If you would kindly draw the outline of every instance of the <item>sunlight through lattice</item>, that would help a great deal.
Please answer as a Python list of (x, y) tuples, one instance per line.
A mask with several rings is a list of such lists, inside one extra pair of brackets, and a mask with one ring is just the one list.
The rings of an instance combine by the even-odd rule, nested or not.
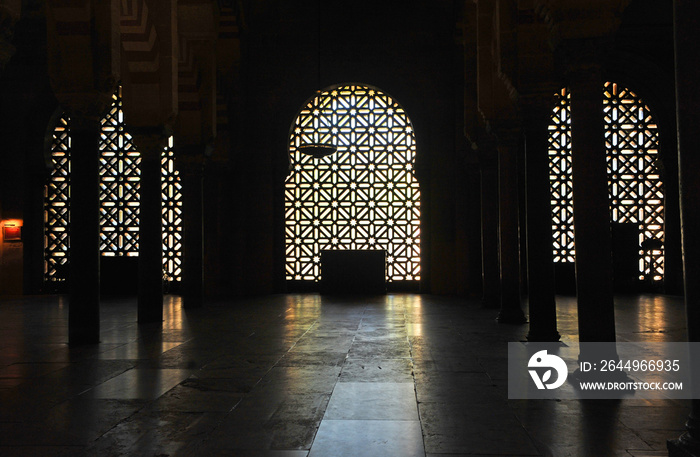
[[(658, 130), (649, 108), (635, 93), (617, 84), (608, 82), (603, 91), (605, 137), (611, 221), (639, 224), (639, 279), (658, 281), (663, 280), (664, 266), (663, 242), (664, 238), (663, 189), (659, 167), (660, 163), (658, 151)], [(549, 131), (550, 184), (553, 224), (553, 249), (555, 262), (573, 262), (575, 258), (573, 222), (573, 210), (571, 170), (571, 127), (569, 95), (566, 89), (557, 94)]]
[(54, 130), (51, 152), (53, 167), (47, 184), (44, 191), (44, 280), (50, 282), (64, 282), (67, 276), (67, 270), (69, 247), (69, 238), (70, 216), (69, 206), (70, 198), (70, 134), (68, 117), (64, 116), (59, 121)]
[[(121, 87), (113, 96), (114, 102), (108, 114), (102, 119), (99, 146), (100, 157), (99, 180), (100, 206), (100, 251), (103, 256), (138, 256), (140, 156), (132, 142), (132, 137), (127, 133), (122, 108)], [(48, 282), (59, 282), (65, 280), (67, 273), (66, 269), (69, 256), (70, 202), (70, 148), (69, 117), (63, 116), (54, 131), (52, 149), (53, 170), (45, 191), (45, 265), (44, 280)], [(181, 280), (182, 258), (182, 192), (179, 174), (175, 167), (175, 158), (173, 150), (173, 138), (170, 137), (162, 155), (162, 179), (163, 255), (164, 273), (168, 280), (177, 281)]]
[[(364, 250), (385, 249), (387, 254), (387, 281), (420, 280), (420, 189), (413, 170), (416, 148), (412, 126), (405, 112), (393, 98), (367, 86), (347, 85), (324, 91), (309, 101), (295, 120), (290, 137), (292, 172), (287, 179), (285, 193), (286, 249), (286, 279), (319, 281), (321, 274), (320, 256), (322, 250)], [(318, 159), (301, 152), (299, 146), (311, 143), (330, 143), (338, 148), (334, 154)]]

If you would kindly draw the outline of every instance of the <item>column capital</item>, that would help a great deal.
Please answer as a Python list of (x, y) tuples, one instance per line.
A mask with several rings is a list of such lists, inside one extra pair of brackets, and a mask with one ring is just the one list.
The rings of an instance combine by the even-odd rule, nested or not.
[(506, 147), (517, 147), (521, 139), (522, 133), (522, 124), (520, 119), (512, 119), (514, 120), (500, 121), (501, 122), (491, 124), (491, 133), (495, 136), (497, 148)]
[(117, 0), (92, 1), (88, 0), (77, 0), (69, 4), (65, 2), (46, 2), (47, 68), (51, 86), (58, 101), (75, 122), (98, 122), (113, 102), (112, 97), (120, 77), (119, 17), (117, 5)]
[(166, 125), (158, 125), (154, 126), (132, 126), (128, 127), (129, 133), (134, 137), (136, 149), (141, 153), (142, 160), (160, 160), (163, 149), (167, 146), (168, 139), (172, 134), (172, 130), (170, 126)]
[(114, 79), (111, 86), (109, 82), (105, 82), (105, 91), (83, 92), (64, 92), (57, 94), (60, 104), (70, 118), (71, 125), (71, 129), (81, 130), (85, 130), (99, 127), (102, 119), (105, 115), (113, 102), (113, 94), (117, 83)]
[(535, 9), (546, 22), (550, 30), (550, 39), (555, 48), (564, 40), (610, 36), (617, 30), (621, 22), (623, 12), (632, 0), (570, 0), (563, 2), (556, 0), (535, 0)]
[(524, 94), (520, 96), (519, 103), (520, 113), (523, 127), (527, 127), (536, 125), (538, 126), (549, 123), (554, 105), (554, 98), (557, 88), (551, 88), (551, 90), (542, 91)]
[(98, 113), (94, 108), (89, 108), (84, 111), (79, 109), (65, 109), (70, 120), (70, 128), (72, 132), (85, 131), (99, 131), (101, 127), (101, 120), (105, 112)]
[(16, 49), (12, 42), (16, 22), (19, 20), (21, 11), (21, 0), (15, 0), (13, 1), (4, 1), (0, 6), (0, 70), (2, 70), (16, 51)]
[(598, 38), (590, 38), (578, 40), (568, 40), (559, 53), (560, 65), (566, 76), (569, 81), (579, 84), (594, 84), (599, 85), (604, 60), (611, 41), (609, 37), (602, 37)]
[(568, 76), (573, 72), (578, 72), (592, 66), (600, 66), (606, 53), (610, 47), (609, 45), (622, 20), (622, 14), (632, 0), (572, 0), (565, 2), (554, 0), (535, 0), (535, 9), (545, 21), (549, 29), (549, 39), (551, 47), (555, 50), (555, 56), (556, 64), (564, 75)]
[(482, 169), (487, 168), (495, 168), (497, 165), (497, 156), (498, 158), (496, 143), (496, 138), (491, 135), (482, 135), (479, 139), (476, 150), (479, 163)]
[(181, 174), (201, 175), (206, 164), (211, 155), (213, 149), (212, 144), (209, 143), (205, 144), (195, 145), (175, 146), (177, 161), (181, 166), (178, 167)]

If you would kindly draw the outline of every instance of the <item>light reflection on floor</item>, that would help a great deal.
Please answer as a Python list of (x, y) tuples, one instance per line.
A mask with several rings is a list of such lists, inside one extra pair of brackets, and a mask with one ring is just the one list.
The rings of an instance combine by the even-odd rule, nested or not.
[[(546, 401), (506, 400), (506, 342), (524, 340), (528, 326), (497, 324), (494, 312), (466, 299), (397, 293), (388, 296), (343, 298), (314, 295), (286, 295), (212, 302), (205, 309), (183, 310), (179, 296), (165, 298), (163, 325), (137, 325), (135, 299), (106, 299), (102, 305), (101, 344), (74, 348), (67, 345), (67, 309), (65, 297), (35, 297), (0, 301), (0, 455), (159, 455), (260, 455), (264, 451), (277, 451), (279, 456), (438, 455), (645, 456), (664, 452), (666, 439), (678, 437), (688, 414), (686, 401)], [(616, 298), (617, 341), (681, 341), (684, 337), (684, 306), (678, 297), (643, 295)], [(573, 297), (558, 297), (559, 329), (564, 341), (577, 340), (576, 303)]]

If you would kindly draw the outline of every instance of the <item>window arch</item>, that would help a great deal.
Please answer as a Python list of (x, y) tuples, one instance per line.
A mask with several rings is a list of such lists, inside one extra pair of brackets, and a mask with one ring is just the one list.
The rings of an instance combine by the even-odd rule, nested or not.
[[(603, 91), (605, 138), (611, 222), (638, 224), (639, 230), (639, 280), (663, 281), (664, 267), (663, 241), (664, 237), (663, 187), (659, 168), (658, 129), (649, 108), (640, 97), (627, 88), (612, 82), (606, 82)], [(549, 127), (549, 152), (551, 195), (553, 223), (553, 249), (555, 262), (573, 262), (575, 258), (573, 220), (570, 99), (568, 91), (563, 88), (556, 96), (556, 102)]]
[[(132, 137), (127, 133), (122, 106), (120, 86), (113, 96), (113, 103), (108, 114), (101, 120), (99, 180), (100, 208), (100, 251), (102, 256), (138, 256), (140, 154), (132, 143)], [(45, 189), (44, 215), (44, 281), (55, 284), (65, 281), (70, 247), (70, 118), (65, 114), (59, 120), (54, 130), (51, 155), (54, 166)], [(182, 246), (182, 199), (180, 178), (175, 166), (172, 136), (161, 157), (162, 169), (162, 179), (163, 255), (164, 273), (171, 282), (181, 280)]]
[[(285, 183), (286, 280), (318, 281), (321, 277), (321, 250), (364, 250), (385, 249), (387, 254), (386, 279), (390, 281), (420, 280), (420, 189), (414, 174), (416, 147), (412, 125), (405, 111), (392, 97), (372, 87), (352, 84), (338, 86), (322, 91), (305, 103), (292, 125), (289, 141), (292, 170)], [(322, 158), (316, 158), (301, 151), (299, 147), (310, 143), (330, 143), (337, 147), (337, 152)]]

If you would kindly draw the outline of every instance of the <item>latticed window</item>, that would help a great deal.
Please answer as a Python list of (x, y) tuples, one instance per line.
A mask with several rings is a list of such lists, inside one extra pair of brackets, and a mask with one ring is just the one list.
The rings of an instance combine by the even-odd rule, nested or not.
[[(109, 113), (101, 120), (99, 184), (100, 202), (100, 251), (103, 256), (138, 256), (140, 154), (133, 145), (131, 136), (127, 133), (122, 108), (120, 87), (113, 97), (114, 101)], [(63, 282), (67, 275), (66, 268), (69, 256), (70, 200), (70, 119), (63, 116), (54, 131), (52, 147), (53, 170), (45, 191), (45, 282)], [(181, 277), (182, 247), (182, 200), (180, 179), (176, 169), (171, 136), (161, 158), (162, 169), (163, 262), (165, 274), (169, 280), (179, 281)]]
[[(416, 148), (412, 126), (406, 113), (394, 99), (376, 89), (358, 85), (345, 85), (322, 91), (306, 103), (294, 122), (290, 136), (292, 171), (286, 182), (285, 191), (286, 279), (319, 281), (321, 274), (321, 251), (326, 250), (387, 250), (386, 280), (391, 281), (420, 280), (420, 190), (413, 171)], [(315, 143), (334, 144), (338, 151), (321, 159), (302, 152), (300, 146)]]
[[(611, 221), (637, 224), (639, 228), (639, 279), (658, 281), (663, 279), (664, 265), (663, 242), (664, 238), (663, 189), (659, 168), (658, 141), (658, 130), (649, 108), (635, 93), (615, 83), (607, 82), (603, 89), (605, 137)], [(555, 262), (573, 262), (575, 258), (573, 220), (571, 138), (571, 123), (568, 91), (564, 88), (556, 97), (556, 103), (549, 127), (549, 146), (550, 182), (553, 222), (553, 246)]]
[(162, 196), (162, 221), (163, 253), (164, 273), (169, 281), (180, 281), (182, 272), (182, 233), (183, 227), (182, 200), (182, 187), (180, 177), (175, 165), (175, 154), (173, 148), (173, 137), (171, 136), (161, 158), (162, 174), (161, 182)]
[(67, 274), (67, 269), (69, 242), (70, 213), (69, 209), (70, 193), (70, 135), (68, 118), (64, 116), (59, 121), (54, 130), (51, 152), (53, 167), (48, 183), (45, 187), (44, 204), (44, 237), (45, 255), (44, 280), (51, 282), (60, 282), (65, 281)]

